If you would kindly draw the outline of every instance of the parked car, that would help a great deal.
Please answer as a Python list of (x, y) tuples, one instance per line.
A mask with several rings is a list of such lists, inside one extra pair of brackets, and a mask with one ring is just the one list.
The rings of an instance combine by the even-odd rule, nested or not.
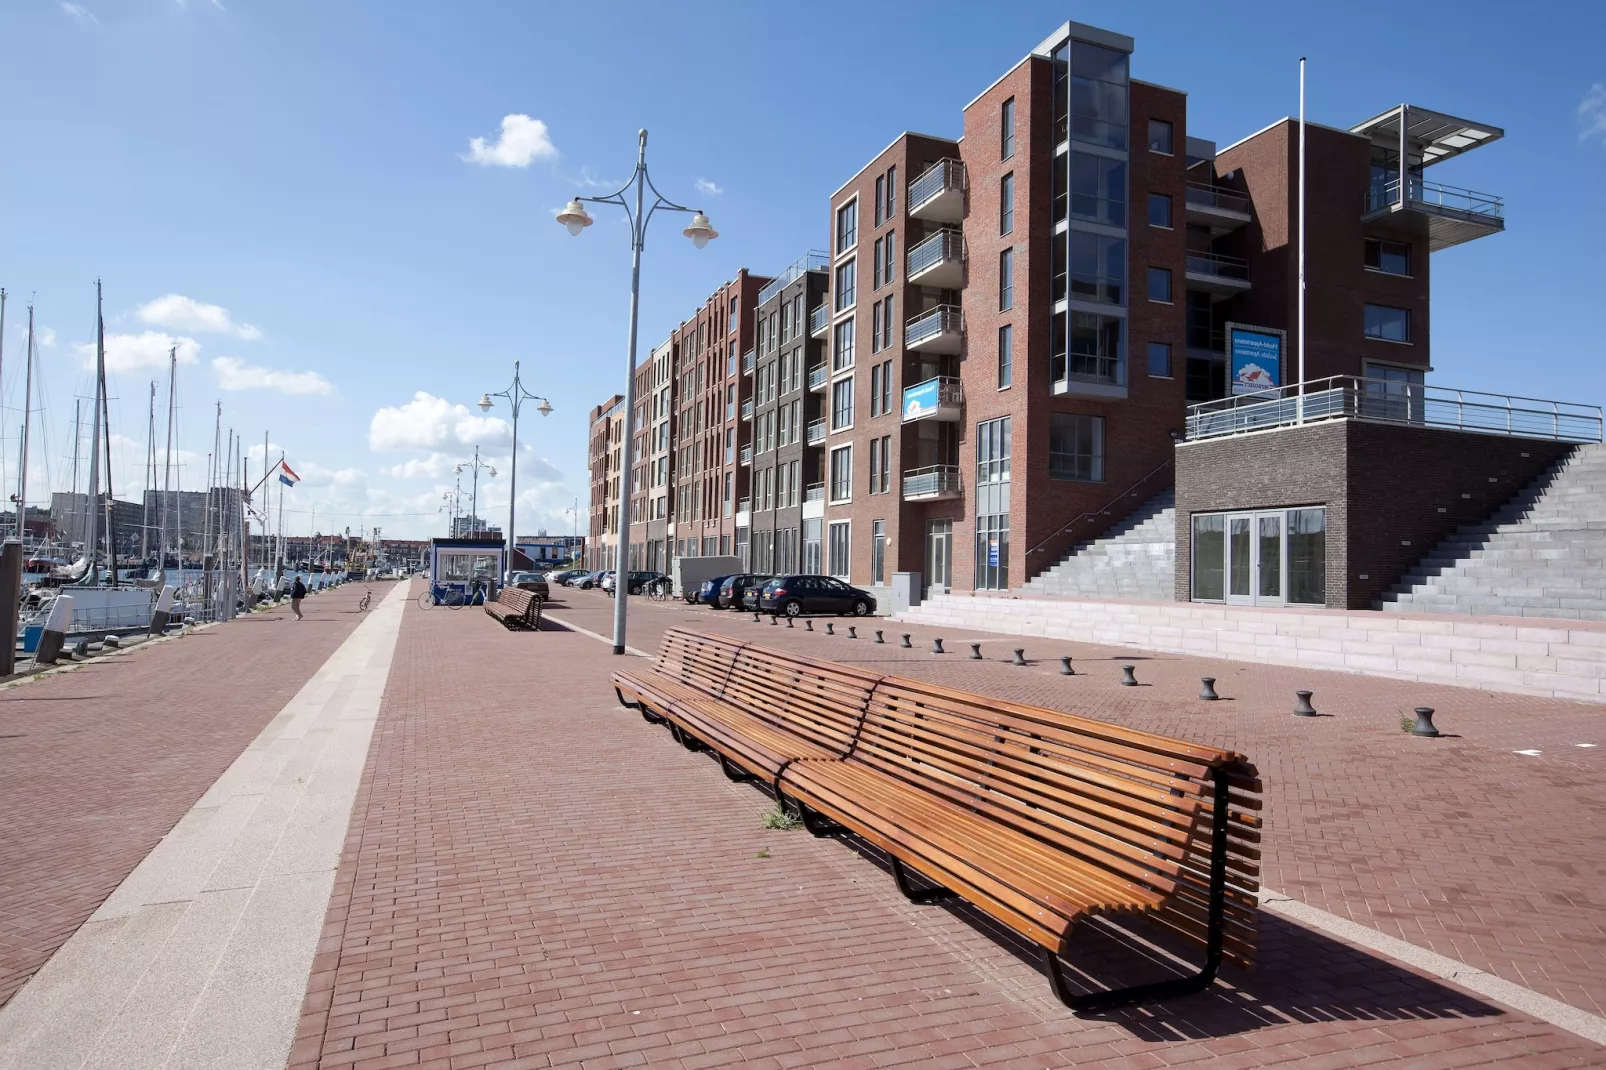
[(509, 586), (524, 590), (530, 591), (543, 600), (547, 600), (551, 598), (549, 577), (544, 573), (529, 571), (515, 571), (509, 577)]
[(722, 587), (728, 576), (716, 576), (704, 581), (698, 588), (688, 594), (687, 601), (693, 604), (701, 604), (715, 608), (719, 608), (718, 598)]
[(739, 610), (743, 604), (743, 596), (748, 588), (761, 586), (773, 577), (765, 574), (746, 573), (728, 576), (723, 581), (717, 601), (718, 608)]
[(759, 609), (764, 612), (792, 617), (805, 613), (871, 615), (876, 611), (876, 600), (868, 593), (832, 577), (808, 575), (790, 575), (774, 578), (764, 585), (759, 598)]
[(568, 569), (548, 574), (549, 583), (569, 587), (571, 580), (588, 575), (587, 569)]
[[(632, 595), (640, 595), (645, 593), (646, 585), (651, 582), (662, 577), (662, 573), (654, 571), (639, 570), (627, 573), (628, 592)], [(611, 593), (617, 584), (615, 572), (608, 572), (601, 585), (603, 589)]]
[(612, 575), (611, 570), (598, 570), (584, 575), (570, 582), (570, 586), (576, 587), (580, 589), (587, 590), (599, 587), (605, 577)]

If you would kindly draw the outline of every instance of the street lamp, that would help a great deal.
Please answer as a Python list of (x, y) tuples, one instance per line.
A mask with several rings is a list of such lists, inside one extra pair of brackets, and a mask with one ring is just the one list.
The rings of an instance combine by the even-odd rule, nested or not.
[(478, 447), (476, 445), (474, 459), (470, 462), (459, 463), (455, 467), (456, 473), (461, 474), (465, 468), (472, 469), (471, 510), (471, 520), (473, 527), (471, 534), (479, 531), (482, 522), (477, 513), (477, 483), (480, 469), (486, 469), (493, 478), (496, 474), (495, 468), (480, 460)]
[[(638, 161), (630, 180), (614, 193), (601, 197), (575, 197), (555, 218), (576, 237), (594, 221), (585, 210), (583, 202), (616, 204), (625, 210), (631, 226), (632, 274), (628, 338), (628, 360), (625, 379), (625, 424), (621, 466), (623, 490), (619, 524), (620, 563), (628, 566), (631, 480), (633, 453), (635, 386), (641, 256), (647, 226), (653, 214), (660, 209), (691, 214), (692, 219), (682, 232), (699, 249), (718, 236), (705, 213), (675, 203), (664, 197), (650, 181), (646, 160), (647, 130), (641, 129), (638, 135)], [(627, 569), (619, 569), (614, 604), (613, 654), (624, 655), (626, 648), (626, 610), (629, 585)], [(622, 195), (634, 188), (634, 211)], [(649, 208), (645, 203), (645, 192), (650, 189), (656, 198)]]
[(524, 389), (520, 377), (520, 362), (516, 361), (514, 378), (510, 387), (501, 392), (484, 394), (478, 403), (480, 410), (487, 413), (493, 406), (492, 396), (506, 398), (510, 401), (512, 414), (512, 455), (510, 473), (510, 489), (509, 522), (507, 534), (507, 573), (511, 575), (515, 549), (518, 437), (518, 422), (522, 399), (539, 400), (538, 412), (544, 417), (553, 412), (553, 407), (545, 397), (533, 394)]

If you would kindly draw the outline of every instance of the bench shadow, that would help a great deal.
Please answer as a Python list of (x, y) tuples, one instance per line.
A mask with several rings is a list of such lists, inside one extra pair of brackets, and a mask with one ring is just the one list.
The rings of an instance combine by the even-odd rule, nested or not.
[(560, 623), (543, 616), (540, 620), (535, 630), (539, 632), (572, 632), (572, 629), (566, 625)]

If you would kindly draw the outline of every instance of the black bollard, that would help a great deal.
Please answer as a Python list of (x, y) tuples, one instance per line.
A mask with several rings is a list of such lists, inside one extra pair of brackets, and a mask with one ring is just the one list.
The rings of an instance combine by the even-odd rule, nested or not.
[(902, 648), (911, 648), (912, 646), (910, 633), (902, 633), (902, 642), (901, 644)]
[(1432, 719), (1435, 709), (1428, 707), (1419, 707), (1414, 710), (1418, 718), (1411, 731), (1411, 735), (1427, 737), (1437, 737), (1441, 734), (1434, 725)]
[(794, 628), (794, 623), (793, 618), (789, 617), (785, 619), (787, 619), (787, 628)]
[(120, 638), (116, 635), (109, 634), (104, 637), (102, 644), (103, 648), (117, 649), (121, 646)]
[(1072, 665), (1072, 656), (1063, 656), (1061, 659), (1061, 674), (1069, 676), (1076, 675)]
[(79, 639), (74, 645), (72, 649), (73, 656), (81, 658), (85, 658), (89, 656), (89, 643), (87, 639)]
[(826, 622), (826, 634), (830, 635), (834, 635), (834, 622)]
[(856, 626), (851, 626), (850, 624), (848, 638), (853, 639), (857, 639)]
[(1206, 701), (1217, 701), (1219, 697), (1214, 688), (1215, 678), (1206, 677), (1201, 679), (1202, 687), (1199, 698)]
[(805, 630), (811, 632), (814, 630), (812, 626), (812, 620), (805, 620)]
[(778, 626), (778, 618), (775, 614), (771, 614), (769, 622), (771, 626)]
[(883, 632), (882, 630), (875, 630), (875, 643), (880, 644), (884, 643)]
[(931, 651), (934, 654), (941, 654), (945, 652), (943, 648), (943, 640), (940, 638), (934, 638)]
[(1138, 682), (1135, 676), (1135, 667), (1131, 665), (1124, 665), (1122, 668), (1123, 675), (1120, 683), (1124, 686), (1137, 686)]
[(759, 613), (755, 612), (752, 615), (752, 621), (757, 624), (760, 620), (760, 616)]
[(1024, 648), (1015, 648), (1013, 651), (1013, 664), (1017, 666), (1025, 666), (1027, 663), (1024, 657)]
[(1310, 702), (1313, 692), (1306, 690), (1296, 691), (1297, 703), (1292, 713), (1296, 716), (1309, 717), (1318, 715)]
[(975, 660), (982, 660), (983, 656), (980, 651), (980, 642), (974, 642), (969, 644), (971, 649), (970, 659)]

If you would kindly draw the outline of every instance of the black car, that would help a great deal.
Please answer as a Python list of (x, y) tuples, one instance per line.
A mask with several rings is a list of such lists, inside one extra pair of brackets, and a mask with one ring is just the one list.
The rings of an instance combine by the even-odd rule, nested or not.
[(730, 577), (721, 575), (706, 580), (700, 585), (695, 588), (689, 588), (686, 594), (686, 601), (691, 604), (700, 604), (719, 609), (718, 597), (725, 580)]
[(736, 574), (726, 578), (721, 586), (717, 601), (717, 607), (724, 609), (741, 609), (743, 596), (748, 588), (761, 586), (773, 577), (766, 574)]
[(759, 599), (759, 609), (764, 612), (795, 617), (801, 614), (851, 614), (857, 616), (868, 616), (876, 611), (876, 601), (870, 594), (832, 577), (811, 575), (791, 575), (773, 578), (762, 589)]

